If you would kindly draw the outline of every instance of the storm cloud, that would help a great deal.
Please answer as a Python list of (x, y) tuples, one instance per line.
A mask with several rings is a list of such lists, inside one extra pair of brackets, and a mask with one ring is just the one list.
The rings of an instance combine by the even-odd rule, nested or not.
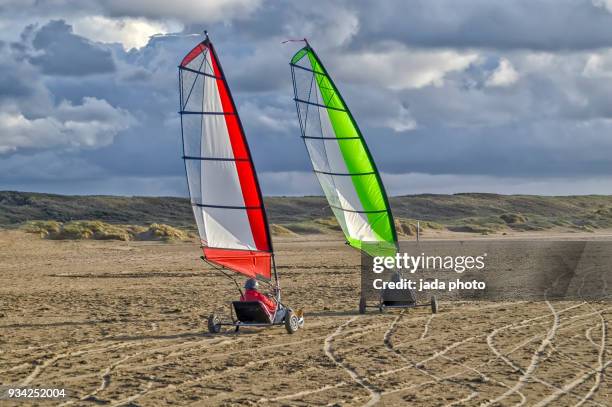
[(115, 68), (115, 63), (109, 50), (73, 33), (71, 27), (61, 20), (53, 20), (36, 31), (32, 42), (33, 54), (27, 58), (34, 65), (40, 67), (44, 74), (55, 75), (79, 76), (114, 72)]
[(542, 0), (503, 2), (480, 0), (387, 1), (283, 2), (236, 0), (195, 2), (89, 1), (33, 2), (6, 0), (0, 7), (0, 183), (3, 189), (39, 190), (53, 192), (181, 195), (186, 193), (181, 154), (176, 64), (198, 42), (205, 27), (211, 34), (238, 106), (265, 194), (319, 194), (297, 124), (288, 61), (300, 43), (281, 44), (283, 40), (307, 37), (328, 68), (360, 126), (391, 192), (395, 194), (429, 192), (486, 192), (567, 194), (612, 193), (612, 102), (612, 3), (604, 0)]

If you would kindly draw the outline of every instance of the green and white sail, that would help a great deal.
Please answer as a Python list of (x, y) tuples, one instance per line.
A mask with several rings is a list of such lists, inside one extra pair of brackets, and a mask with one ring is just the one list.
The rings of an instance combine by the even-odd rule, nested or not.
[(340, 225), (350, 245), (373, 256), (394, 255), (397, 249), (397, 237), (386, 193), (379, 173), (357, 124), (337, 88), (313, 49), (308, 44), (293, 56), (290, 63), (294, 88), (295, 101), (303, 139), (311, 159), (314, 171), (322, 187), (330, 206)]

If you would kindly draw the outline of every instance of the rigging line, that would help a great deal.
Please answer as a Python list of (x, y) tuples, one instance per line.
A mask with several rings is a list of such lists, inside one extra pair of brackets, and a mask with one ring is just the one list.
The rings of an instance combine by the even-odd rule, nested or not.
[[(330, 92), (330, 94), (329, 99), (325, 102), (326, 106), (330, 105), (332, 101), (337, 95), (337, 90), (332, 87), (324, 86), (320, 85), (321, 88), (326, 90)], [(349, 110), (345, 107), (347, 106), (344, 106), (344, 110)], [(341, 101), (340, 104), (342, 105)]]
[[(325, 162), (328, 168), (332, 169), (332, 167), (329, 161), (329, 155), (327, 150), (327, 146), (325, 142), (323, 142), (323, 149), (325, 153)], [(319, 118), (319, 122), (320, 134), (324, 136), (323, 128), (321, 120), (322, 116), (321, 110), (317, 108), (317, 113)], [(337, 199), (339, 199), (338, 193), (339, 189), (336, 184), (335, 180), (332, 175), (331, 179), (331, 183), (334, 189), (335, 193)], [(318, 102), (318, 96), (320, 93), (320, 86), (315, 96), (316, 97)], [(313, 171), (317, 172), (314, 167), (314, 161), (313, 163)], [(325, 111), (325, 115), (326, 113), (329, 121), (329, 114), (326, 112)], [(312, 75), (314, 80), (315, 75)], [(309, 99), (310, 101), (310, 94)]]
[[(185, 100), (185, 102), (184, 106), (181, 106), (181, 109), (184, 109), (189, 100), (190, 97), (196, 82), (197, 82), (197, 77), (193, 82), (191, 86), (191, 88)], [(204, 57), (198, 68), (199, 71), (201, 69), (203, 64), (206, 59), (206, 54), (204, 54)], [(181, 90), (182, 92), (182, 89)]]
[(233, 281), (241, 296), (243, 296), (243, 293), (240, 287), (235, 278), (229, 275), (224, 271), (222, 269), (218, 269), (221, 273)]
[(226, 273), (222, 268), (209, 261), (203, 256), (200, 256), (203, 260), (217, 271), (221, 273), (226, 277), (233, 281), (241, 296), (243, 296), (243, 293), (239, 285), (235, 279), (235, 278)]
[[(328, 106), (335, 95), (335, 91), (333, 88), (326, 86), (323, 85), (324, 79), (327, 77), (325, 76), (322, 77), (317, 79), (318, 84), (320, 89), (324, 89), (331, 92), (330, 93), (329, 100), (325, 101), (325, 97), (322, 97), (323, 101), (324, 102), (326, 107)], [(341, 110), (338, 108), (334, 108), (339, 110)]]
[[(301, 135), (302, 137), (305, 136), (305, 125), (303, 121), (302, 114), (299, 104), (296, 102), (294, 102), (295, 104), (297, 114), (300, 127)], [(294, 70), (291, 67), (292, 80), (293, 82), (294, 96), (297, 95), (297, 87)]]
[[(326, 113), (329, 121), (329, 113), (326, 111), (321, 113), (321, 109), (317, 108), (317, 113), (319, 116), (319, 128), (321, 132), (321, 136), (324, 136), (323, 128), (323, 124), (321, 121), (321, 117)], [(332, 167), (329, 161), (329, 155), (327, 151), (327, 146), (325, 142), (323, 142), (323, 151), (325, 151), (325, 163), (327, 164), (327, 168), (332, 168)], [(335, 193), (337, 199), (339, 199), (338, 191), (339, 191), (338, 185), (336, 185), (336, 181), (334, 177), (330, 177), (331, 179), (331, 184), (333, 185)], [(321, 89), (319, 85), (318, 91), (315, 96), (318, 102), (319, 96), (321, 93)], [(314, 161), (312, 169), (316, 174), (314, 166)], [(314, 75), (311, 76), (314, 78)], [(310, 97), (307, 99), (310, 100)], [(340, 147), (340, 145), (337, 146)], [(335, 130), (334, 133), (335, 135)]]
[[(300, 127), (301, 137), (304, 137), (305, 135), (301, 112), (299, 106), (297, 102), (295, 102), (298, 119)], [(298, 95), (297, 94), (297, 88), (294, 69), (292, 67), (291, 69), (292, 83), (294, 92), (294, 96)]]
[[(208, 59), (207, 58), (206, 63), (207, 69), (211, 71), (209, 72), (214, 72), (214, 70), (212, 66), (208, 61)], [(224, 75), (222, 74), (220, 78), (220, 79), (224, 81), (225, 79)], [(212, 55), (211, 53), (211, 57), (212, 59)]]
[[(306, 109), (305, 119), (304, 126), (304, 134), (305, 136), (306, 132), (308, 121), (309, 108), (307, 104)], [(309, 101), (312, 94), (313, 83), (314, 79), (314, 75), (312, 75), (310, 82), (310, 86), (308, 92), (308, 99)], [(298, 96), (296, 91), (294, 100), (297, 99), (297, 95)], [(296, 106), (297, 104), (297, 100), (296, 101)], [(298, 109), (299, 111), (299, 106)]]
[[(207, 87), (206, 80), (202, 80), (202, 98), (200, 108), (201, 106), (201, 112), (205, 110), (206, 95)], [(204, 115), (200, 115), (200, 125), (199, 134), (204, 136)], [(200, 192), (202, 191), (204, 176), (203, 172), (204, 166), (200, 164), (200, 184), (201, 184), (200, 188)], [(204, 155), (204, 146), (201, 139), (200, 142), (200, 155)], [(204, 54), (204, 61), (208, 60), (208, 54)], [(206, 66), (204, 69), (207, 70)], [(209, 72), (214, 72), (213, 70)], [(181, 116), (182, 119), (182, 115)]]
[[(323, 141), (323, 149), (325, 153), (325, 161), (328, 169), (332, 167), (329, 161), (329, 155), (327, 149), (326, 143)], [(321, 120), (322, 116), (321, 110), (317, 108), (317, 112), (319, 120), (319, 124), (320, 134), (324, 136), (323, 128)], [(338, 190), (339, 190), (333, 177), (331, 177), (331, 182), (336, 193), (336, 197), (338, 197)], [(315, 96), (319, 101), (318, 97), (320, 93), (320, 85), (315, 91)], [(315, 75), (313, 74), (311, 79), (315, 80)], [(313, 171), (317, 172), (314, 167), (314, 161), (313, 163)], [(310, 100), (311, 94), (309, 94), (308, 100)], [(329, 121), (329, 114), (327, 114), (328, 119)], [(319, 85), (318, 82), (317, 80), (317, 85)], [(308, 154), (310, 155), (310, 150)], [(312, 161), (312, 156), (311, 159)]]

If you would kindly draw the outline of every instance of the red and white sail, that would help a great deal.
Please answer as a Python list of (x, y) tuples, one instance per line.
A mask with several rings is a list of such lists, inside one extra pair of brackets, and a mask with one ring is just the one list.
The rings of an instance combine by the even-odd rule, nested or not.
[(179, 65), (180, 97), (180, 110), (184, 157), (191, 201), (205, 257), (209, 261), (244, 275), (270, 279), (272, 248), (269, 230), (260, 189), (244, 132), (224, 74), (212, 44), (208, 37), (187, 54)]

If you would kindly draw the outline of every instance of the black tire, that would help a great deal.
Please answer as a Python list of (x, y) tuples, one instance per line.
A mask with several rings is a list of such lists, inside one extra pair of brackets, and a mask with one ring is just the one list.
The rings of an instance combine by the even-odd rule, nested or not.
[(219, 333), (221, 329), (220, 321), (220, 317), (217, 314), (213, 313), (208, 318), (207, 324), (209, 333), (214, 334)]
[(384, 311), (384, 305), (380, 304), (382, 305), (379, 305), (379, 313), (383, 313)]
[(299, 328), (299, 318), (294, 313), (292, 310), (287, 310), (287, 312), (285, 316), (284, 324), (286, 329), (289, 334), (294, 334)]
[(439, 309), (437, 300), (435, 296), (432, 296), (431, 299), (431, 309), (433, 314), (437, 314)]
[(359, 303), (359, 314), (365, 314), (366, 312), (366, 301), (365, 297), (361, 297)]

